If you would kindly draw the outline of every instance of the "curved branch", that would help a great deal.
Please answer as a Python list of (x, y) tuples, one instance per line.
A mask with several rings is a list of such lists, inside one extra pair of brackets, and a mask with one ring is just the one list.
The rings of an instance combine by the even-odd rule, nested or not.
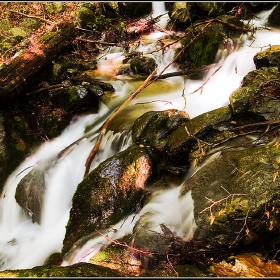
[(107, 128), (109, 124), (115, 117), (115, 116), (119, 114), (131, 100), (135, 97), (145, 88), (146, 88), (151, 80), (155, 75), (157, 71), (157, 67), (147, 78), (139, 88), (129, 96), (129, 98), (116, 109), (110, 117), (106, 120), (102, 126), (98, 136), (98, 138), (86, 161), (86, 165), (85, 163), (86, 168), (85, 170), (84, 177), (89, 173), (90, 167), (91, 164), (93, 160), (99, 149), (100, 144), (103, 137), (107, 130)]

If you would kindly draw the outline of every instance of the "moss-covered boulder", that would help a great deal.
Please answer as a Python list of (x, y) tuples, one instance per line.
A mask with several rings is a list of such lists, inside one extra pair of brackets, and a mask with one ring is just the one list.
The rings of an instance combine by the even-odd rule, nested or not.
[[(227, 25), (226, 23), (229, 23), (229, 25), (235, 25), (239, 27), (244, 27), (244, 24), (238, 19), (232, 16), (221, 16), (217, 18), (222, 21), (220, 22), (214, 22), (205, 28), (203, 24), (202, 25), (200, 21), (196, 21), (195, 24), (185, 30), (188, 35), (181, 42), (183, 47), (186, 47), (178, 59), (178, 63), (179, 62), (186, 67), (193, 68), (199, 67), (205, 65), (211, 64), (216, 62), (216, 57), (217, 53), (220, 48), (227, 47), (227, 42), (229, 38), (233, 41), (242, 33)], [(221, 23), (221, 22), (225, 22), (225, 24)]]
[(197, 8), (196, 3), (188, 2), (174, 2), (172, 6), (170, 8), (168, 12), (169, 17), (171, 21), (175, 24), (180, 26), (181, 25), (188, 24), (191, 22), (193, 15), (196, 11)]
[(280, 93), (279, 95), (280, 86), (279, 81), (280, 75), (277, 67), (263, 67), (259, 69), (249, 72), (243, 79), (242, 87), (236, 90), (231, 94), (229, 98), (230, 102), (230, 106), (232, 109), (234, 114), (238, 114), (246, 112), (252, 113), (257, 119), (261, 119), (274, 121), (279, 119), (280, 115)]
[(189, 116), (185, 111), (181, 111), (174, 109), (162, 111), (150, 111), (143, 114), (143, 115), (136, 119), (132, 127), (132, 138), (134, 143), (138, 145), (151, 146), (158, 149), (162, 151), (166, 144), (169, 135), (178, 127), (185, 123), (189, 120)]
[(137, 258), (134, 251), (130, 249), (131, 242), (133, 237), (129, 234), (120, 239), (116, 240), (118, 244), (114, 243), (114, 242), (110, 244), (103, 250), (94, 255), (88, 262), (97, 265), (110, 268), (118, 271), (121, 275), (126, 276), (136, 276), (143, 272), (143, 267), (141, 263)]
[(141, 117), (137, 118), (132, 127), (132, 139), (135, 144), (150, 147), (158, 157), (158, 170), (170, 173), (175, 173), (180, 174), (183, 170), (179, 166), (175, 166), (169, 165), (166, 155), (166, 146), (168, 139), (170, 135), (175, 129), (184, 124), (189, 120), (189, 116), (185, 111), (181, 111), (173, 109), (162, 111), (151, 111), (144, 113)]
[(184, 125), (181, 126), (174, 130), (170, 135), (166, 145), (166, 150), (168, 157), (170, 161), (179, 162), (184, 162), (184, 164), (188, 163), (188, 159), (192, 146), (196, 143), (198, 138), (206, 134), (209, 129), (214, 125), (227, 121), (232, 117), (231, 111), (229, 107), (224, 107), (205, 113), (190, 120)]
[(99, 164), (99, 166), (89, 173), (78, 186), (73, 198), (69, 221), (66, 228), (66, 232), (64, 240), (62, 252), (64, 256), (76, 242), (75, 247), (82, 246), (88, 236), (95, 233), (96, 229), (100, 230), (105, 229), (121, 220), (126, 215), (130, 214), (135, 208), (144, 193), (146, 185), (152, 178), (155, 161), (149, 150), (146, 148), (135, 146), (129, 148), (111, 157)]
[(63, 267), (55, 265), (47, 265), (39, 266), (29, 269), (7, 270), (0, 272), (0, 277), (7, 278), (43, 278), (52, 277), (63, 278), (82, 277), (80, 278), (87, 277), (102, 277), (106, 278), (111, 277), (121, 277), (122, 275), (116, 271), (111, 269), (87, 263), (79, 263), (69, 266)]
[(156, 62), (154, 58), (150, 57), (143, 56), (139, 56), (132, 59), (131, 59), (130, 63), (130, 67), (131, 71), (135, 74), (146, 75), (152, 74), (151, 73), (156, 67)]
[(81, 27), (86, 29), (99, 30), (106, 29), (107, 20), (102, 10), (102, 4), (98, 2), (89, 2), (82, 5), (77, 13), (77, 17), (80, 21)]
[(181, 196), (190, 190), (194, 203), (194, 216), (197, 227), (194, 234), (194, 239), (204, 240), (211, 245), (220, 246), (250, 245), (254, 244), (258, 247), (265, 244), (267, 251), (270, 251), (269, 246), (274, 246), (275, 239), (279, 234), (280, 226), (279, 205), (279, 183), (278, 171), (280, 162), (280, 151), (277, 143), (245, 149), (241, 149), (225, 151), (218, 156), (213, 160), (203, 166), (181, 186)]
[(125, 17), (136, 18), (144, 16), (150, 14), (152, 11), (152, 2), (118, 2), (118, 9), (120, 14)]
[(264, 50), (257, 53), (253, 58), (255, 64), (257, 69), (259, 69), (262, 67), (275, 67), (279, 65), (280, 59), (280, 45), (274, 45)]

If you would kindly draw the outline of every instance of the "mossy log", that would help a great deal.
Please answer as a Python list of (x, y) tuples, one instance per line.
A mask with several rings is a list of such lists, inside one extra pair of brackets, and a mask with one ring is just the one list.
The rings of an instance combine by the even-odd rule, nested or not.
[(55, 25), (51, 31), (37, 38), (30, 36), (30, 46), (26, 49), (18, 53), (18, 55), (13, 57), (10, 61), (2, 65), (0, 72), (0, 83), (1, 87), (0, 96), (0, 107), (1, 109), (9, 107), (16, 99), (29, 82), (50, 62), (68, 45), (73, 41), (77, 33), (74, 23), (63, 23)]

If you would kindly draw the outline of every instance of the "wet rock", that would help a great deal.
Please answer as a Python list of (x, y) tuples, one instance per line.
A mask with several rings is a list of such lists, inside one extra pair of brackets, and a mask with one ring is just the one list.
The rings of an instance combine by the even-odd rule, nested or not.
[(264, 50), (257, 53), (253, 58), (255, 64), (257, 69), (259, 69), (262, 67), (275, 67), (279, 65), (280, 57), (280, 45), (273, 45)]
[(277, 4), (271, 13), (268, 18), (268, 23), (275, 26), (279, 26), (280, 24), (279, 18), (280, 14), (280, 5), (278, 4)]
[(152, 3), (150, 2), (118, 2), (118, 9), (120, 14), (125, 17), (137, 18), (140, 17), (147, 15), (152, 12)]
[(165, 146), (169, 135), (177, 128), (189, 120), (189, 116), (185, 111), (181, 111), (173, 109), (162, 111), (151, 111), (144, 114), (141, 117), (137, 118), (132, 127), (132, 138), (134, 143), (138, 145), (151, 146), (159, 149), (160, 151)]
[(146, 185), (152, 177), (154, 168), (154, 160), (148, 149), (135, 146), (131, 147), (109, 158), (103, 162), (96, 168), (88, 174), (78, 186), (76, 192), (73, 197), (72, 207), (70, 213), (70, 218), (67, 227), (62, 251), (64, 256), (69, 251), (72, 245), (76, 242), (74, 248), (81, 246), (90, 235), (96, 234), (95, 229), (103, 230), (118, 222), (126, 215), (130, 214), (139, 202), (144, 193)]
[(130, 67), (131, 71), (135, 74), (148, 75), (154, 70), (156, 66), (156, 62), (154, 58), (142, 56), (140, 57), (141, 56), (133, 58), (130, 62)]
[(141, 263), (134, 255), (135, 252), (133, 247), (131, 245), (131, 235), (127, 235), (122, 238), (118, 239), (116, 243), (113, 242), (110, 244), (103, 250), (94, 255), (89, 261), (90, 263), (104, 267), (108, 267), (117, 271), (124, 276), (136, 276), (143, 272), (143, 267)]
[(179, 162), (184, 162), (188, 161), (188, 157), (190, 153), (191, 147), (197, 142), (196, 138), (206, 134), (208, 129), (212, 126), (221, 122), (228, 121), (231, 117), (231, 111), (229, 107), (223, 107), (218, 109), (205, 113), (190, 120), (184, 125), (181, 126), (174, 130), (170, 135), (167, 142), (166, 147), (167, 154), (170, 161)]
[[(181, 194), (184, 195), (187, 191), (191, 190), (191, 195), (194, 201), (194, 214), (197, 227), (194, 234), (194, 238), (208, 242), (210, 245), (225, 246), (245, 245), (254, 244), (259, 248), (263, 246), (269, 251), (269, 246), (273, 246), (273, 240), (279, 233), (279, 225), (280, 219), (279, 212), (275, 209), (279, 209), (279, 185), (278, 172), (279, 158), (278, 141), (274, 144), (229, 150), (216, 155), (213, 160), (207, 162), (192, 176), (184, 183), (181, 189)], [(233, 142), (233, 147), (236, 147)]]
[(170, 134), (177, 128), (186, 123), (189, 119), (188, 114), (184, 111), (169, 109), (171, 110), (159, 111), (151, 111), (144, 114), (135, 121), (132, 127), (132, 139), (135, 144), (150, 147), (154, 153), (158, 155), (158, 166), (159, 170), (178, 175), (185, 172), (185, 168), (178, 166), (173, 166), (168, 164), (168, 159), (166, 155), (166, 147)]
[[(187, 47), (186, 48), (177, 60), (185, 67), (192, 68), (200, 67), (204, 65), (208, 65), (216, 62), (216, 55), (219, 49), (223, 47), (229, 38), (234, 42), (241, 32), (233, 28), (229, 27), (225, 24), (214, 22), (207, 27), (202, 31), (202, 25), (199, 24), (195, 27), (192, 26), (187, 28), (185, 32), (190, 34), (181, 41), (183, 47)], [(244, 24), (238, 19), (232, 16), (224, 15), (216, 18), (222, 21), (239, 27), (244, 27)], [(193, 39), (198, 36), (195, 40)]]
[(196, 3), (188, 2), (174, 2), (172, 6), (169, 10), (168, 13), (169, 17), (173, 23), (177, 24), (188, 24), (191, 22), (193, 14), (195, 13), (197, 8)]
[(33, 222), (40, 224), (42, 210), (44, 198), (45, 190), (45, 180), (43, 171), (35, 168), (30, 171), (26, 176), (22, 178), (17, 187), (15, 194), (15, 198), (17, 202), (25, 211), (32, 219)]
[(133, 229), (133, 238), (131, 246), (139, 251), (134, 253), (141, 261), (145, 271), (150, 271), (155, 269), (159, 264), (161, 260), (165, 260), (166, 253), (172, 240), (174, 239), (174, 235), (170, 229), (163, 224), (161, 226), (161, 232), (157, 232), (156, 228), (158, 225), (158, 221), (151, 219), (153, 213), (149, 212), (145, 212), (136, 223)]
[(64, 277), (105, 277), (103, 278), (112, 277), (119, 277), (122, 275), (113, 269), (106, 268), (92, 264), (86, 263), (79, 263), (65, 267), (63, 267), (56, 265), (49, 265), (37, 266), (33, 268), (29, 269), (7, 270), (0, 272), (0, 277), (7, 278), (12, 278), (16, 277), (20, 278), (41, 277), (59, 277), (57, 278)]
[(268, 86), (267, 82), (271, 82), (271, 81), (279, 79), (279, 70), (275, 67), (270, 68), (266, 67), (259, 68), (261, 69), (250, 71), (243, 79), (242, 83), (242, 87), (237, 89), (230, 95), (229, 99), (230, 103), (230, 107), (232, 108), (234, 114), (243, 113), (241, 112), (250, 111), (250, 107), (257, 103), (259, 103), (264, 100), (265, 95), (263, 89)]

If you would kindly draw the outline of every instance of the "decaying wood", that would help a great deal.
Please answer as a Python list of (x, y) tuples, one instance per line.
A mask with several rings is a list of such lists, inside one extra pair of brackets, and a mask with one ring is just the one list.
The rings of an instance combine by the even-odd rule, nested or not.
[(94, 158), (97, 153), (102, 139), (107, 130), (107, 128), (110, 123), (125, 107), (129, 102), (139, 94), (142, 90), (148, 86), (150, 82), (157, 72), (157, 68), (155, 68), (155, 69), (147, 78), (139, 88), (129, 96), (129, 98), (116, 109), (110, 117), (106, 120), (102, 126), (98, 136), (98, 138), (86, 161), (86, 165), (85, 163), (86, 168), (85, 170), (84, 177), (89, 173), (90, 167), (91, 164)]
[(144, 20), (139, 20), (135, 22), (133, 22), (127, 25), (127, 26), (125, 29), (126, 33), (131, 36), (135, 36), (140, 35), (146, 32), (151, 30), (153, 27), (153, 25), (157, 23), (162, 15), (160, 15), (160, 16), (143, 21)]
[(10, 61), (3, 65), (0, 71), (0, 83), (1, 87), (0, 94), (0, 108), (4, 108), (10, 105), (16, 98), (30, 81), (50, 62), (68, 45), (73, 41), (77, 33), (74, 23), (64, 23), (62, 24), (58, 24), (48, 33), (38, 38), (30, 37), (30, 46), (26, 49), (14, 56)]

